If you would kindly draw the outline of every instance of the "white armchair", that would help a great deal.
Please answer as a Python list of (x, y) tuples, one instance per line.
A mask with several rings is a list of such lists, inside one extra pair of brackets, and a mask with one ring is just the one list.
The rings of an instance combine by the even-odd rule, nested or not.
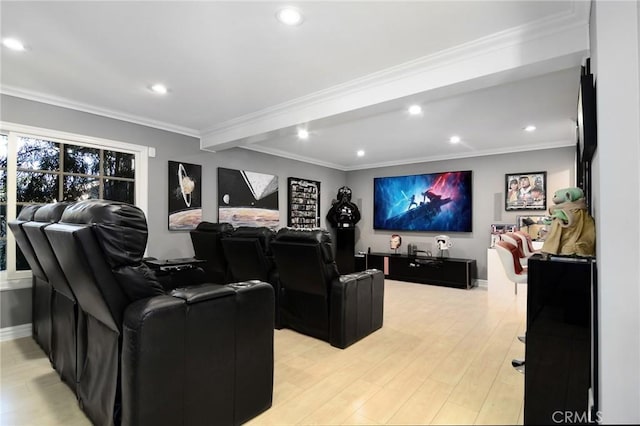
[(501, 235), (501, 240), (502, 240), (516, 246), (516, 255), (522, 267), (526, 267), (528, 263), (528, 256), (526, 256), (524, 251), (523, 242), (516, 234), (510, 232)]
[(496, 243), (495, 249), (496, 249), (507, 276), (510, 280), (514, 282), (515, 288), (515, 294), (517, 294), (517, 283), (526, 283), (528, 278), (527, 273), (527, 269), (521, 265), (517, 246), (506, 241), (500, 241)]
[(512, 233), (517, 237), (519, 237), (522, 241), (522, 246), (525, 257), (529, 257), (536, 253), (540, 253), (540, 250), (536, 250), (534, 249), (532, 240), (530, 235), (522, 231), (516, 231)]

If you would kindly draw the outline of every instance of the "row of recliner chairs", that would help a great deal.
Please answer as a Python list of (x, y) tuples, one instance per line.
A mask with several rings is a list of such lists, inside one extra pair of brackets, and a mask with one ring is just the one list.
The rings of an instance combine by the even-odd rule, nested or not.
[(246, 422), (271, 406), (273, 385), (273, 343), (274, 293), (271, 285), (262, 281), (240, 282), (224, 285), (220, 282), (187, 287), (176, 285), (174, 290), (166, 291), (142, 260), (147, 241), (147, 225), (144, 213), (133, 205), (102, 200), (86, 200), (74, 204), (62, 203), (25, 207), (9, 225), (33, 272), (33, 336), (47, 354), (62, 380), (74, 390), (81, 408), (94, 425), (218, 424), (228, 425)]
[(384, 274), (376, 269), (340, 276), (334, 257), (331, 236), (326, 230), (282, 228), (277, 232), (265, 227), (239, 227), (235, 229), (228, 223), (218, 223), (202, 222), (190, 233), (196, 258), (206, 260), (204, 267), (209, 280), (223, 282), (257, 280), (268, 282), (273, 286), (275, 295), (275, 328), (289, 328), (325, 341), (336, 347), (345, 348), (383, 326)]

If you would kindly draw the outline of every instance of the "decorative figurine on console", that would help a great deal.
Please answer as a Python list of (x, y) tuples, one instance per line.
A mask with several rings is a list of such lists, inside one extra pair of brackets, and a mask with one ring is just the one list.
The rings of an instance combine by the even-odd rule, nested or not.
[(392, 234), (390, 238), (390, 248), (395, 251), (394, 252), (393, 254), (398, 254), (398, 250), (400, 247), (402, 243), (402, 239), (400, 235), (396, 234)]
[(449, 236), (445, 235), (439, 235), (434, 238), (435, 244), (441, 258), (445, 257), (445, 252), (448, 258), (449, 255), (448, 249), (452, 247), (453, 243), (451, 241)]
[(352, 192), (350, 188), (345, 185), (338, 190), (337, 199), (332, 201), (332, 205), (328, 213), (326, 218), (334, 227), (341, 228), (352, 228), (361, 218), (357, 205), (351, 202)]
[(553, 201), (555, 205), (549, 209), (552, 220), (551, 230), (547, 236), (541, 251), (546, 253), (560, 255), (595, 256), (595, 222), (587, 210), (586, 203), (582, 189), (574, 187), (559, 190), (554, 193)]

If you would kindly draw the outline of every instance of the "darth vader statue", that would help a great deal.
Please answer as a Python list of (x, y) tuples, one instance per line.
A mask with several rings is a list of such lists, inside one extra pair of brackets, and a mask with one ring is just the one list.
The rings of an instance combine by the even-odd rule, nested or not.
[(337, 199), (332, 201), (332, 205), (328, 212), (326, 219), (336, 230), (336, 263), (341, 274), (346, 274), (355, 272), (354, 252), (355, 252), (355, 225), (361, 218), (359, 210), (356, 204), (351, 201), (352, 195), (351, 188), (344, 186), (338, 189)]
[(344, 186), (338, 189), (337, 199), (332, 201), (332, 205), (326, 217), (329, 223), (338, 228), (352, 228), (361, 218), (357, 205), (351, 202), (352, 192), (350, 188), (346, 186)]

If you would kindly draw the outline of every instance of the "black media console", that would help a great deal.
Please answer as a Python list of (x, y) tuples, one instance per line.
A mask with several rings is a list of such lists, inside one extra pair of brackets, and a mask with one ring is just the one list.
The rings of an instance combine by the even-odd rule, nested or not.
[(412, 282), (467, 289), (474, 287), (477, 271), (476, 260), (442, 257), (409, 256), (405, 254), (372, 253), (367, 255), (367, 267), (382, 270), (387, 278), (395, 280)]

